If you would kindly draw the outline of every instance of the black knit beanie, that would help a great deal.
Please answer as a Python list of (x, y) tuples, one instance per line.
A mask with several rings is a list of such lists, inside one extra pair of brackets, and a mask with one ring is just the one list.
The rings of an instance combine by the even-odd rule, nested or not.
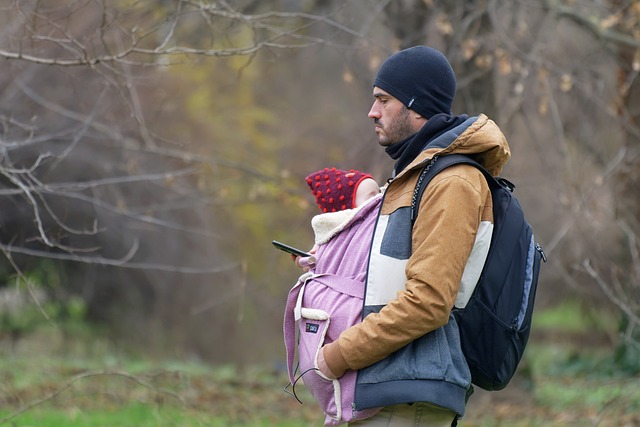
[(456, 79), (453, 69), (444, 55), (437, 50), (426, 46), (415, 46), (396, 53), (391, 56), (382, 64), (375, 78), (374, 85), (387, 92), (408, 107), (427, 119), (438, 113), (450, 114), (456, 89)]

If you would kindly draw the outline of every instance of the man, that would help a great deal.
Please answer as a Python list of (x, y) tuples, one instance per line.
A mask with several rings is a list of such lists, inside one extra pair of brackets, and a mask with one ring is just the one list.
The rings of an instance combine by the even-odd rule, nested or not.
[(368, 116), (374, 120), (374, 127), (380, 144), (395, 162), (393, 176), (385, 190), (372, 242), (368, 269), (362, 322), (345, 330), (337, 340), (324, 346), (318, 357), (318, 367), (328, 378), (338, 378), (348, 370), (358, 370), (355, 409), (384, 407), (376, 416), (349, 425), (408, 425), (449, 426), (463, 415), (470, 384), (470, 373), (461, 350), (457, 325), (451, 314), (460, 286), (476, 282), (487, 254), (493, 225), (491, 193), (482, 172), (469, 165), (455, 165), (439, 173), (428, 185), (421, 199), (418, 218), (412, 224), (410, 206), (419, 174), (432, 158), (455, 153), (470, 155), (497, 176), (511, 155), (506, 139), (495, 123), (484, 116), (452, 115), (451, 110), (456, 88), (456, 78), (449, 63), (442, 53), (429, 47), (417, 46), (395, 53), (383, 63), (375, 79), (373, 90), (374, 101)]

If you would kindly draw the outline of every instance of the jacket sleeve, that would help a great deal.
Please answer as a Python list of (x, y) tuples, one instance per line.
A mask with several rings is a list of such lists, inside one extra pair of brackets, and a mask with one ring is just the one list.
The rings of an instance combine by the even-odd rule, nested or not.
[(446, 324), (455, 301), (463, 271), (474, 243), (477, 230), (491, 198), (485, 179), (479, 171), (469, 165), (458, 165), (445, 170), (433, 179), (423, 194), (412, 235), (412, 254), (406, 266), (406, 280), (405, 290), (399, 292), (397, 298), (389, 303), (377, 313), (370, 314), (360, 323), (349, 328), (342, 333), (338, 340), (325, 347), (324, 354), (328, 367), (336, 374), (341, 375), (347, 369), (360, 369), (379, 361), (417, 338)]

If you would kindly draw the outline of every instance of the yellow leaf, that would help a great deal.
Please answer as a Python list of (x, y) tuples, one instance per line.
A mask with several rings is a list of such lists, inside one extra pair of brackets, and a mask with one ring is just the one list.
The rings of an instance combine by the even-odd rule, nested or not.
[(560, 88), (562, 92), (568, 92), (572, 89), (573, 83), (573, 79), (571, 75), (566, 73), (561, 76), (560, 83)]
[(608, 29), (620, 23), (621, 18), (621, 14), (617, 13), (609, 16), (601, 20), (599, 26), (603, 29)]
[(548, 112), (549, 107), (548, 103), (548, 99), (547, 96), (542, 96), (540, 99), (538, 107), (539, 114), (543, 116), (546, 116)]
[(471, 59), (477, 52), (479, 48), (479, 42), (475, 39), (467, 39), (462, 42), (461, 47), (462, 54), (464, 59), (467, 60)]
[(347, 69), (343, 74), (343, 81), (347, 83), (351, 83), (353, 80), (353, 75), (350, 70)]
[(500, 49), (496, 53), (498, 60), (498, 70), (500, 75), (507, 75), (511, 74), (512, 70), (512, 66), (511, 61), (507, 53), (504, 50)]
[(453, 34), (453, 26), (447, 15), (443, 14), (440, 14), (436, 20), (436, 27), (439, 31), (440, 33), (445, 35), (449, 35)]
[(493, 57), (489, 54), (484, 54), (476, 57), (474, 62), (477, 67), (483, 69), (487, 69), (491, 67), (493, 63)]
[(546, 81), (548, 78), (548, 71), (546, 67), (540, 67), (538, 70), (538, 79), (541, 81)]

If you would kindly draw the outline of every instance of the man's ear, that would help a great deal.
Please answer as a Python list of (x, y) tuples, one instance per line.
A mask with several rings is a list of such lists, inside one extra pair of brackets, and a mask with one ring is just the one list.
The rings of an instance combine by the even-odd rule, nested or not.
[(413, 115), (414, 119), (418, 120), (424, 118), (424, 117), (414, 110), (413, 109), (409, 109), (409, 110)]
[(422, 121), (426, 122), (428, 120), (425, 117), (415, 112), (413, 112), (414, 116), (414, 120), (418, 121)]

